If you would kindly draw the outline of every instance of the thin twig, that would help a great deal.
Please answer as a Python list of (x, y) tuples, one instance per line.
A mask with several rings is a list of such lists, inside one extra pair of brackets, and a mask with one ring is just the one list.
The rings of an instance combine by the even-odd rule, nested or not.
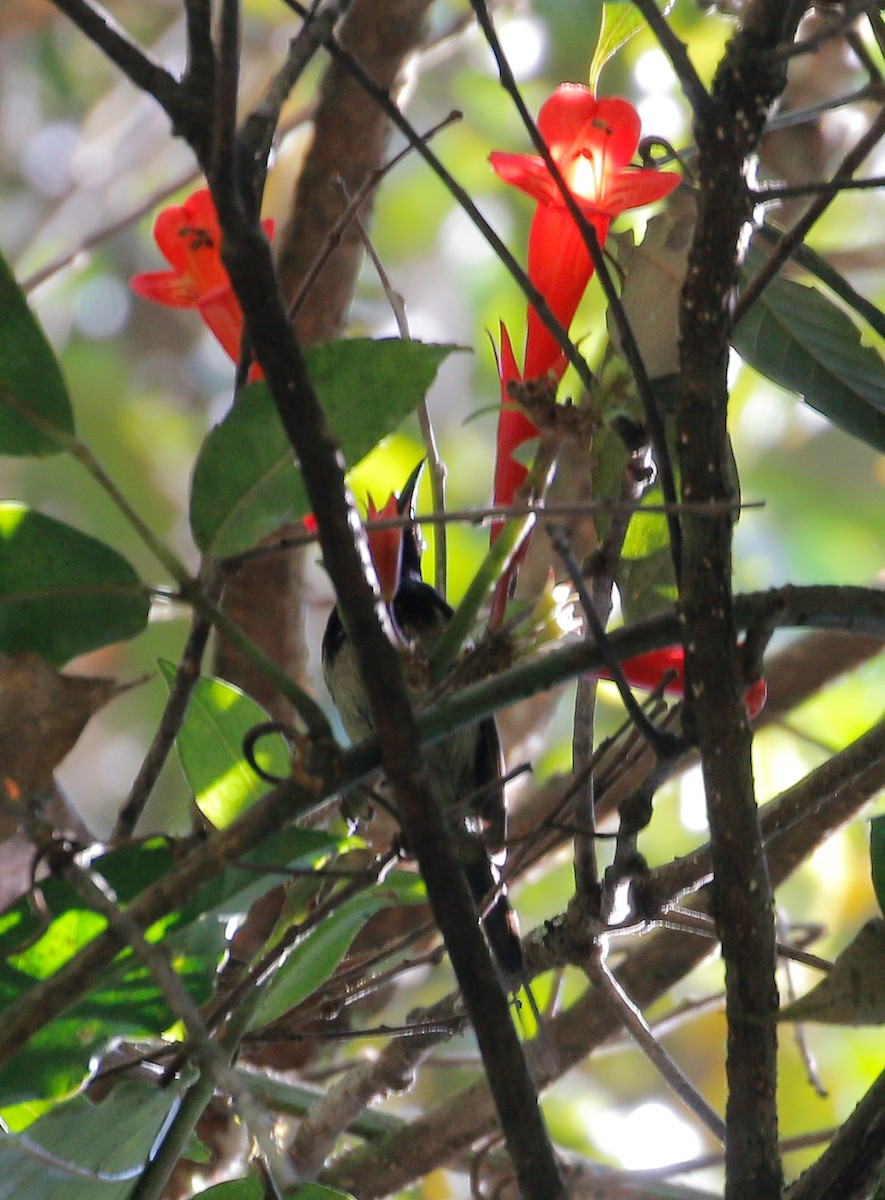
[[(426, 395), (422, 395), (418, 410), (418, 414), (430, 477), (433, 512), (434, 517), (445, 514), (445, 495), (446, 467), (441, 457), (430, 413)], [(405, 304), (402, 296), (395, 290), (359, 215), (355, 214), (354, 219), (357, 230), (376, 271), (395, 318), (401, 338), (407, 341), (411, 338)], [(445, 600), (447, 593), (447, 548), (446, 525), (443, 521), (436, 529), (434, 539), (434, 586)]]
[[(765, 264), (742, 290), (734, 309), (734, 323), (735, 327), (798, 247), (838, 194), (838, 190), (822, 192), (789, 230), (783, 235)], [(863, 136), (843, 159), (835, 174), (836, 178), (850, 176), (865, 160), (885, 134), (885, 107), (883, 107)]]
[[(193, 611), (190, 631), (179, 661), (164, 709), (150, 746), (126, 799), (120, 809), (111, 837), (113, 842), (131, 836), (147, 803), (181, 726), (191, 694), (200, 677), (200, 669), (212, 626), (206, 613)], [(207, 580), (207, 593), (213, 600), (217, 600), (217, 592)]]
[(640, 1009), (635, 1005), (600, 955), (586, 967), (588, 976), (599, 989), (601, 996), (611, 1008), (618, 1021), (630, 1035), (642, 1052), (657, 1069), (666, 1084), (683, 1103), (721, 1144), (725, 1144), (725, 1123), (700, 1095), (663, 1047), (655, 1038)]
[(162, 943), (148, 943), (142, 929), (129, 913), (121, 909), (105, 881), (99, 876), (71, 862), (62, 872), (90, 909), (104, 915), (109, 926), (145, 965), (167, 1001), (174, 1016), (186, 1026), (192, 1056), (221, 1092), (231, 1097), (241, 1118), (260, 1147), (272, 1176), (287, 1187), (296, 1181), (289, 1163), (277, 1148), (272, 1135), (270, 1116), (260, 1109), (238, 1075), (232, 1070), (230, 1056), (212, 1038), (200, 1012), (172, 965), (167, 947)]
[(657, 729), (637, 701), (626, 678), (619, 658), (614, 652), (585, 584), (582, 573), (571, 553), (567, 537), (560, 527), (549, 526), (548, 533), (551, 543), (565, 566), (579, 599), (597, 649), (617, 688), (629, 717), (659, 758), (668, 757), (681, 748), (682, 740)]
[(655, 36), (661, 48), (667, 56), (681, 85), (683, 93), (691, 105), (696, 116), (704, 114), (709, 110), (710, 96), (689, 58), (685, 44), (674, 33), (655, 0), (633, 0), (635, 7), (639, 10)]
[(149, 93), (170, 116), (179, 109), (183, 89), (170, 73), (151, 60), (147, 54), (131, 40), (108, 12), (83, 0), (52, 0), (53, 4), (78, 28), (93, 45), (97, 46), (137, 89)]
[(786, 185), (767, 185), (750, 191), (751, 198), (763, 204), (802, 196), (835, 193), (846, 191), (879, 189), (885, 186), (885, 175), (859, 179), (838, 175), (828, 181)]

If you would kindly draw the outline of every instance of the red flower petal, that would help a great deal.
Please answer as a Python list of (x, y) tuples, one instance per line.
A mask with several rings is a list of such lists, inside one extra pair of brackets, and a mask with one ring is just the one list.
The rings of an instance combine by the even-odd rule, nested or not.
[(764, 678), (760, 678), (751, 685), (744, 694), (744, 702), (749, 719), (753, 720), (761, 711), (765, 704), (767, 699), (767, 685)]
[[(568, 330), (582, 296), (593, 273), (593, 265), (581, 232), (565, 208), (541, 207), (537, 209), (530, 228), (528, 251), (528, 274), (564, 328)], [(535, 379), (552, 371), (560, 379), (565, 369), (566, 360), (559, 346), (533, 307), (529, 306), (527, 321), (528, 328), (524, 369), (524, 378)], [(591, 220), (601, 246), (608, 232), (609, 221), (608, 217), (594, 216)]]
[(538, 129), (550, 149), (552, 156), (558, 161), (561, 156), (570, 155), (578, 139), (599, 111), (599, 103), (587, 87), (572, 83), (564, 83), (558, 86), (539, 111), (537, 122)]
[(601, 202), (601, 207), (611, 218), (627, 210), (644, 206), (661, 199), (670, 194), (681, 183), (681, 175), (654, 170), (637, 169), (622, 172), (612, 180)]
[(561, 194), (543, 160), (538, 156), (516, 154), (494, 151), (489, 156), (489, 161), (494, 170), (503, 181), (518, 188), (540, 204), (547, 205), (561, 203)]
[[(502, 408), (499, 416), (496, 440), (496, 454), (494, 488), (494, 504), (500, 505), (510, 504), (528, 474), (526, 467), (514, 460), (513, 452), (525, 442), (537, 436), (537, 429), (522, 410), (515, 405), (508, 393), (508, 384), (512, 381), (519, 381), (522, 377), (517, 367), (510, 338), (505, 325), (502, 321), (500, 326), (501, 344), (499, 372), (501, 384)], [(491, 539), (494, 540), (503, 522), (494, 522)]]
[[(651, 690), (659, 687), (666, 673), (672, 676), (663, 689), (668, 693), (682, 697), (685, 689), (684, 652), (682, 645), (675, 645), (628, 658), (621, 663), (622, 672), (630, 686)], [(767, 686), (764, 679), (760, 678), (748, 687), (744, 695), (744, 703), (749, 719), (754, 719), (764, 707), (767, 697)], [(610, 674), (604, 669), (597, 673), (600, 678), (611, 679)]]
[(197, 303), (197, 293), (192, 281), (187, 277), (172, 271), (148, 272), (135, 275), (130, 279), (130, 287), (137, 294), (145, 298), (170, 307), (188, 308), (195, 307)]

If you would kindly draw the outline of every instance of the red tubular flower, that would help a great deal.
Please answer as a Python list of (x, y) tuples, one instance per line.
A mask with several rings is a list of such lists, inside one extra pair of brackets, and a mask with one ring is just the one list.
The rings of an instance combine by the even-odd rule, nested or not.
[[(213, 200), (208, 189), (200, 189), (189, 196), (182, 206), (169, 206), (160, 212), (154, 226), (154, 236), (159, 248), (172, 267), (171, 271), (149, 272), (135, 275), (130, 282), (133, 291), (145, 298), (170, 307), (196, 308), (207, 326), (234, 362), (239, 362), (244, 323), (241, 309), (221, 259), (221, 231)], [(273, 236), (274, 222), (269, 219), (262, 223), (268, 238)], [(260, 378), (263, 374), (257, 364), (250, 370), (250, 379)]]
[[(668, 675), (664, 688), (665, 693), (683, 697), (685, 688), (684, 648), (680, 645), (674, 645), (625, 659), (620, 665), (625, 677), (630, 686), (654, 691)], [(750, 685), (743, 696), (749, 719), (755, 718), (764, 706), (767, 698), (767, 686), (764, 679), (760, 678)], [(606, 670), (599, 670), (598, 677), (612, 678)]]
[(382, 509), (377, 508), (372, 497), (367, 497), (366, 525), (370, 551), (383, 598), (388, 602), (392, 601), (399, 587), (402, 552), (403, 528), (373, 529), (371, 523), (377, 520), (394, 519), (402, 515), (399, 509), (397, 496), (392, 492)]
[[(636, 110), (625, 98), (597, 98), (583, 85), (561, 84), (542, 107), (537, 125), (554, 161), (582, 211), (603, 244), (612, 219), (625, 210), (640, 207), (666, 196), (679, 184), (681, 176), (627, 166), (639, 143), (640, 121)], [(594, 269), (579, 229), (564, 205), (558, 185), (540, 156), (493, 152), (489, 161), (500, 178), (525, 192), (539, 203), (529, 234), (528, 274), (562, 325), (567, 330)], [(529, 307), (524, 377), (536, 378), (553, 370), (559, 378), (565, 369), (564, 356), (534, 309)]]
[[(516, 363), (509, 334), (505, 324), (500, 322), (500, 354), (498, 360), (498, 370), (501, 387), (502, 409), (499, 418), (496, 442), (496, 455), (494, 487), (495, 504), (510, 504), (527, 475), (527, 468), (513, 458), (514, 451), (525, 442), (537, 436), (537, 429), (521, 408), (517, 406), (509, 394), (508, 385), (512, 382), (520, 382), (523, 377)], [(493, 527), (493, 539), (501, 523), (497, 521)]]
[[(622, 212), (665, 197), (678, 185), (681, 176), (627, 166), (639, 145), (640, 119), (632, 104), (622, 98), (597, 98), (583, 85), (561, 84), (541, 108), (537, 127), (573, 197), (603, 245), (613, 218)], [(563, 327), (568, 330), (593, 271), (593, 264), (578, 226), (566, 208), (559, 187), (541, 156), (492, 152), (490, 162), (497, 175), (533, 198), (538, 205), (530, 227), (527, 273)], [(506, 329), (501, 325), (500, 375), (504, 405), (498, 424), (494, 504), (510, 504), (527, 471), (512, 459), (515, 449), (538, 433), (532, 422), (521, 412), (508, 407), (507, 383), (521, 378), (534, 379), (552, 372), (558, 380), (565, 370), (566, 358), (533, 307), (529, 305), (524, 370), (519, 374)], [(493, 622), (502, 614), (510, 572), (500, 581), (493, 605)], [(500, 526), (492, 526), (492, 541)]]

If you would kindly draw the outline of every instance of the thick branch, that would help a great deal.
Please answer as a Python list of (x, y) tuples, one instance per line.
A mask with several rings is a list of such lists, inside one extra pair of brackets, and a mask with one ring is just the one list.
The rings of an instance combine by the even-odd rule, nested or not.
[[(757, 817), (750, 752), (751, 735), (742, 700), (743, 685), (735, 653), (736, 632), (731, 593), (732, 519), (727, 516), (700, 521), (690, 515), (683, 518), (684, 554), (680, 593), (685, 633), (687, 692), (686, 723), (701, 752), (715, 874), (714, 911), (726, 966), (726, 1010), (728, 1018), (726, 1196), (770, 1200), (780, 1196), (783, 1176), (777, 1138), (775, 934), (771, 890)], [(752, 210), (745, 179), (749, 156), (756, 150), (769, 108), (786, 83), (784, 59), (776, 50), (792, 39), (800, 13), (759, 1), (746, 9), (744, 27), (733, 37), (714, 81), (710, 105), (696, 112), (699, 187), (697, 224), (683, 294), (681, 317), (682, 396), (677, 417), (684, 501), (727, 501), (735, 498), (726, 422), (728, 399), (726, 375), (739, 242)]]
[(838, 1131), (829, 1146), (815, 1164), (805, 1172), (787, 1192), (787, 1200), (827, 1200), (837, 1196), (842, 1200), (862, 1200), (880, 1187), (885, 1169), (885, 1072), (883, 1072)]

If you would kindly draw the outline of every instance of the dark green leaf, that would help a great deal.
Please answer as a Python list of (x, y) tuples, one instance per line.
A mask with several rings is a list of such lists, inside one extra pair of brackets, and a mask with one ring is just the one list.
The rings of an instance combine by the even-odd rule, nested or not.
[[(309, 510), (307, 496), (287, 438), (264, 382), (247, 387), (227, 417), (209, 433), (197, 460), (192, 483), (189, 521), (199, 549), (218, 558), (245, 551), (284, 523), (302, 518)], [(457, 347), (394, 339), (351, 339), (313, 347), (306, 353), (311, 378), (349, 466), (355, 465), (386, 435), (392, 432), (420, 403), (444, 358)]]
[[(885, 452), (885, 363), (876, 350), (862, 344), (860, 333), (848, 315), (818, 290), (779, 276), (770, 284), (736, 328), (732, 341), (740, 356), (755, 369), (779, 385), (801, 396), (807, 403), (844, 430), (881, 452)], [(751, 252), (746, 263), (755, 270), (763, 259), (759, 252)]]
[(56, 666), (95, 648), (135, 636), (146, 626), (149, 609), (149, 594), (130, 564), (115, 550), (65, 524), (15, 503), (0, 503), (0, 651), (34, 651)]
[(233, 1180), (212, 1186), (206, 1190), (195, 1194), (194, 1200), (264, 1200), (266, 1193), (263, 1185), (257, 1177), (249, 1177), (241, 1179)]
[(885, 815), (880, 815), (871, 819), (870, 844), (871, 872), (874, 889), (881, 910), (885, 915)]
[(317, 1183), (308, 1182), (299, 1186), (287, 1200), (355, 1200), (351, 1193), (344, 1193)]
[(297, 1005), (317, 990), (332, 974), (347, 952), (354, 939), (369, 918), (386, 907), (406, 903), (423, 903), (427, 897), (419, 877), (402, 873), (394, 873), (383, 884), (352, 897), (295, 945), (271, 980), (256, 1008), (252, 1022), (253, 1027), (269, 1023)]
[[(74, 434), (74, 419), (66, 387), (54, 354), (4, 259), (0, 255), (0, 455), (48, 455), (63, 449), (65, 440)], [(40, 421), (40, 430), (28, 417), (29, 411)], [(52, 428), (59, 431), (60, 437), (53, 437)]]
[(60, 1105), (31, 1124), (25, 1133), (0, 1137), (0, 1200), (123, 1200), (130, 1195), (172, 1106), (179, 1102), (176, 1090), (126, 1082), (119, 1084), (101, 1104), (95, 1105), (78, 1096)]
[[(269, 719), (266, 711), (239, 689), (219, 679), (200, 677), (192, 693), (185, 717), (176, 740), (183, 768), (199, 809), (216, 828), (224, 828), (268, 791), (268, 783), (256, 774), (243, 756), (244, 737), (254, 726)], [(291, 760), (282, 736), (276, 734), (262, 738), (256, 749), (256, 760), (267, 773), (285, 777), (290, 770)], [(161, 660), (160, 667), (167, 681), (171, 683), (175, 672), (173, 664)]]
[[(837, 296), (881, 337), (885, 337), (885, 313), (854, 288), (850, 282), (825, 259), (806, 244), (800, 244), (793, 253), (793, 259), (796, 263), (815, 277)], [(780, 240), (782, 232), (764, 224), (757, 229), (757, 235), (774, 247)]]

